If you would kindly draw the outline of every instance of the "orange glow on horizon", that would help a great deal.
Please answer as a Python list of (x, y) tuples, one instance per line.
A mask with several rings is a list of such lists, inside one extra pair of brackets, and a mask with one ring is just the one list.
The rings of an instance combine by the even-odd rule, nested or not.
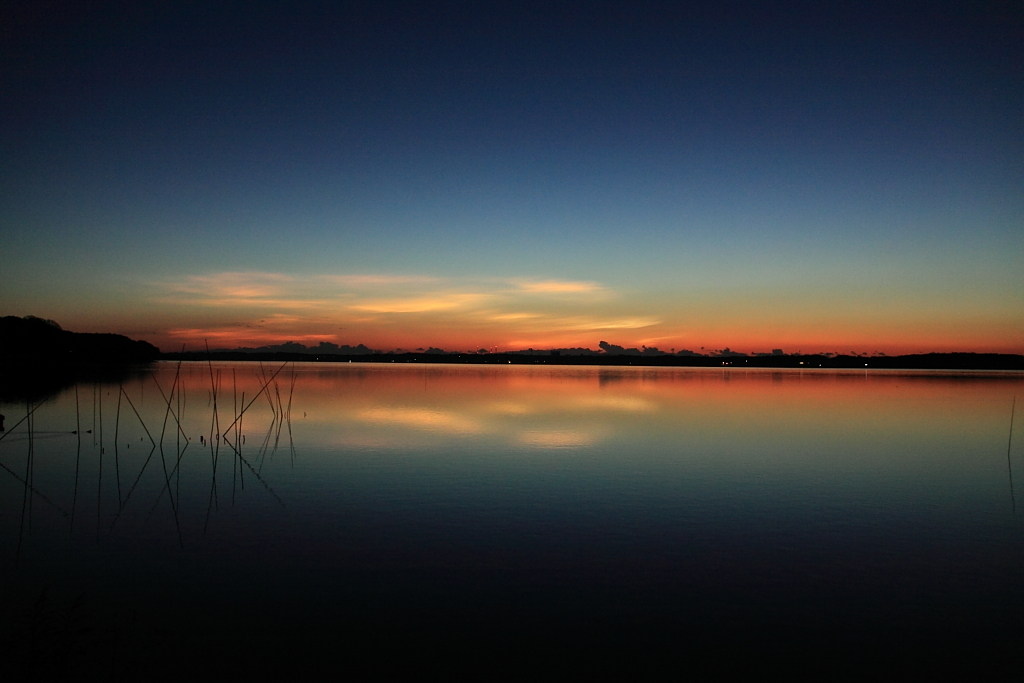
[(448, 278), (395, 274), (289, 274), (258, 272), (223, 272), (153, 283), (146, 305), (105, 302), (107, 309), (67, 311), (67, 315), (31, 310), (76, 331), (115, 332), (158, 345), (162, 350), (257, 347), (294, 342), (313, 347), (322, 342), (391, 351), (434, 348), (462, 352), (484, 349), (501, 352), (531, 349), (587, 348), (597, 352), (600, 341), (627, 348), (653, 347), (668, 353), (686, 350), (707, 355), (725, 349), (746, 354), (767, 353), (779, 348), (786, 353), (887, 354), (942, 352), (1024, 353), (1024, 331), (1019, 304), (1005, 299), (981, 305), (951, 301), (939, 294), (894, 296), (817, 290), (812, 298), (797, 292), (750, 291), (645, 295), (589, 280), (506, 278)]
[(601, 341), (626, 348), (656, 348), (668, 354), (684, 350), (709, 355), (726, 349), (751, 355), (781, 349), (788, 354), (834, 353), (840, 355), (896, 355), (933, 352), (1024, 353), (1024, 345), (1008, 343), (1003, 339), (984, 338), (979, 335), (966, 338), (955, 338), (950, 335), (905, 337), (899, 340), (871, 339), (861, 332), (853, 332), (847, 337), (834, 332), (826, 336), (809, 334), (802, 338), (794, 333), (784, 339), (738, 334), (732, 337), (716, 333), (710, 341), (697, 342), (671, 336), (624, 338), (610, 330), (584, 338), (564, 335), (508, 337), (500, 338), (497, 332), (470, 334), (453, 330), (398, 334), (387, 331), (370, 331), (348, 335), (321, 332), (248, 329), (226, 329), (178, 328), (156, 335), (136, 335), (129, 332), (128, 336), (145, 339), (166, 351), (177, 350), (184, 346), (188, 350), (217, 349), (254, 348), (293, 342), (313, 348), (322, 342), (353, 346), (360, 344), (382, 351), (413, 351), (434, 347), (453, 352), (475, 352), (481, 349), (498, 353), (531, 349), (588, 348), (597, 352)]

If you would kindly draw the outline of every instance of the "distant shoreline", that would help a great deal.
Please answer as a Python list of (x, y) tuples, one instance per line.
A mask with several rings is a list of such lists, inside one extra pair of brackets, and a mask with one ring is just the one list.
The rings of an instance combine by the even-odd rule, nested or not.
[(328, 354), (273, 352), (214, 351), (162, 353), (157, 360), (208, 361), (256, 361), (342, 363), (370, 363), (512, 365), (682, 367), (722, 368), (731, 367), (793, 369), (885, 369), (956, 370), (1024, 370), (1024, 355), (1007, 354), (946, 353), (862, 357), (837, 355), (725, 356), (562, 355), (535, 353), (496, 353), (484, 354), (456, 353), (434, 354), (412, 353)]

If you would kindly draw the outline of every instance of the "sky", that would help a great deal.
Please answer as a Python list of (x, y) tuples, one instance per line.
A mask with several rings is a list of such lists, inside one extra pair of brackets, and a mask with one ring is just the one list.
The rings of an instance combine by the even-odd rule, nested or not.
[(328, 342), (382, 348), (509, 349), (614, 345), (695, 350), (891, 353), (953, 351), (1024, 352), (1024, 10), (1020, 3), (768, 2), (532, 2), (406, 3), (3, 3), (0, 33), (0, 315), (37, 315), (79, 332), (118, 332), (172, 350)]

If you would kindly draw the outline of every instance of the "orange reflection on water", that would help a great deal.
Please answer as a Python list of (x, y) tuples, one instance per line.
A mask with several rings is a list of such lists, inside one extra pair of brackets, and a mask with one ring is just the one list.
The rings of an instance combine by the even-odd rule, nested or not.
[[(777, 457), (796, 457), (794, 443), (838, 450), (859, 444), (863, 457), (872, 457), (870, 443), (903, 439), (992, 441), (1005, 444), (1011, 397), (1024, 394), (1022, 373), (934, 373), (918, 372), (638, 368), (352, 364), (305, 363), (286, 366), (277, 377), (280, 392), (289, 391), (294, 376), (293, 420), (297, 438), (308, 437), (315, 443), (361, 448), (436, 446), (444, 441), (474, 439), (505, 449), (577, 449), (615, 442), (643, 449), (645, 444), (666, 440), (690, 447), (727, 436), (734, 449), (755, 443), (759, 453), (778, 451)], [(234, 368), (238, 391), (253, 396), (260, 386), (259, 369), (252, 363), (220, 365), (222, 380)], [(198, 384), (207, 368), (192, 367), (189, 373)], [(171, 364), (162, 365), (161, 374), (173, 372)], [(264, 366), (265, 378), (278, 369)]]

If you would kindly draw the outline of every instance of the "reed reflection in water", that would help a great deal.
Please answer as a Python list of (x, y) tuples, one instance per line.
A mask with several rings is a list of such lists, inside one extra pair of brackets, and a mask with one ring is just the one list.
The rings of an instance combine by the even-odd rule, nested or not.
[(186, 624), (168, 636), (185, 668), (210, 658), (201, 638), (243, 627), (247, 644), (262, 643), (273, 661), (287, 668), (297, 651), (315, 659), (333, 641), (358, 662), (384, 642), (401, 643), (404, 652), (453, 653), (469, 642), (481, 652), (585, 652), (597, 662), (636, 652), (685, 653), (694, 666), (738, 647), (763, 662), (805, 657), (807, 643), (848, 661), (858, 646), (880, 653), (893, 665), (918, 665), (923, 650), (952, 666), (1020, 644), (1024, 603), (1024, 539), (1012, 492), (1012, 469), (1021, 456), (1007, 437), (1014, 397), (1024, 386), (1020, 373), (914, 373), (428, 365), (160, 363), (151, 375), (122, 385), (82, 385), (38, 405), (2, 407), (10, 425), (0, 444), (0, 528), (6, 594), (14, 604), (48, 585), (107, 604), (134, 604), (160, 624)]

